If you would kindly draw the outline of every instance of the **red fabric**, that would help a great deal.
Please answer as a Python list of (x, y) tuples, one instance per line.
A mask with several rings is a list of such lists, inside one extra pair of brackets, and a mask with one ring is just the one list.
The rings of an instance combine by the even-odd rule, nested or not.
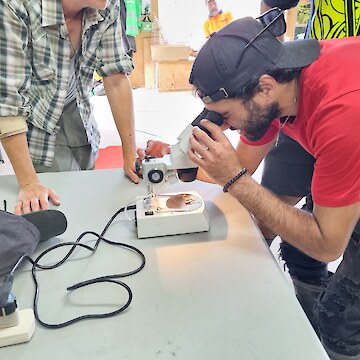
[[(360, 201), (360, 59), (360, 37), (352, 37), (343, 39), (321, 40), (321, 53), (318, 59), (302, 71), (300, 79), (300, 90), (297, 116), (293, 123), (284, 125), (283, 131), (296, 140), (316, 159), (312, 184), (312, 193), (315, 203), (323, 206), (336, 207), (349, 205)], [(268, 142), (274, 138), (280, 123), (276, 120), (262, 140), (252, 145), (260, 145)]]
[(97, 160), (96, 159), (95, 169), (103, 169), (118, 168), (122, 168), (123, 166), (123, 161), (122, 146), (109, 146), (109, 147), (102, 149), (99, 150), (99, 154)]

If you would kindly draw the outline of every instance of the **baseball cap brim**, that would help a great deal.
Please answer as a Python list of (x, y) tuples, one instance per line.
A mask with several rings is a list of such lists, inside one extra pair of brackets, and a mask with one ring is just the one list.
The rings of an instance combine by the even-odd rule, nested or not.
[(40, 240), (41, 242), (57, 236), (62, 234), (66, 231), (67, 227), (67, 220), (64, 214), (58, 210), (52, 209), (29, 213), (21, 216), (34, 225), (40, 232)]
[(276, 66), (283, 69), (288, 68), (301, 68), (309, 65), (317, 59), (320, 53), (320, 45), (317, 39), (304, 39), (300, 40), (290, 41), (283, 43), (284, 51), (276, 63)]

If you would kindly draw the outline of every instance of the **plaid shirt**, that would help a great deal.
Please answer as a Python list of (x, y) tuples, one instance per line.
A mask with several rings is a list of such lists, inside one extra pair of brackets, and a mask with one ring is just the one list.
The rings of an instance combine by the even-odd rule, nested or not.
[[(57, 123), (62, 112), (67, 93), (70, 69), (71, 46), (60, 0), (0, 0), (0, 116), (26, 117), (28, 124), (28, 140), (30, 153), (34, 163), (50, 166), (53, 160), (56, 135), (59, 129)], [(93, 152), (97, 153), (100, 137), (89, 99), (95, 69), (102, 77), (119, 72), (130, 73), (133, 68), (132, 60), (124, 51), (121, 33), (119, 0), (109, 0), (106, 10), (85, 9), (82, 24), (82, 38), (80, 47), (75, 58), (76, 95), (78, 108)]]

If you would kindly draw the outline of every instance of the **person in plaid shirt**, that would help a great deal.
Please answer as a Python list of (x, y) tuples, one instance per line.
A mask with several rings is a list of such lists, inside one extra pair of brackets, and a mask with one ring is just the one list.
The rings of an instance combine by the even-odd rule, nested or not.
[(132, 59), (126, 54), (122, 41), (119, 0), (63, 0), (59, 1), (45, 0), (0, 0), (0, 47), (2, 55), (0, 61), (0, 139), (14, 169), (19, 186), (19, 194), (15, 212), (19, 214), (49, 208), (49, 199), (56, 205), (60, 204), (58, 195), (39, 181), (36, 172), (81, 170), (94, 168), (99, 146), (100, 136), (93, 114), (89, 98), (95, 71), (103, 77), (105, 88), (116, 125), (123, 145), (124, 167), (125, 172), (133, 182), (138, 183), (139, 179), (135, 172), (136, 150), (132, 90), (127, 76), (133, 69)]

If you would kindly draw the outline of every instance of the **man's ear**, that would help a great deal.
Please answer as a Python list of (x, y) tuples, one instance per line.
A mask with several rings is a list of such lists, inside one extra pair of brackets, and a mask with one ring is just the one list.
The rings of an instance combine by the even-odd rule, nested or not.
[(265, 74), (266, 75), (262, 75), (259, 79), (259, 90), (260, 88), (258, 95), (260, 96), (261, 100), (265, 102), (266, 103), (271, 103), (276, 99), (277, 95), (278, 84), (274, 78), (272, 76)]
[(267, 95), (275, 89), (277, 84), (276, 80), (271, 76), (266, 74), (263, 74), (259, 79), (259, 84), (260, 92), (264, 94), (262, 95)]

